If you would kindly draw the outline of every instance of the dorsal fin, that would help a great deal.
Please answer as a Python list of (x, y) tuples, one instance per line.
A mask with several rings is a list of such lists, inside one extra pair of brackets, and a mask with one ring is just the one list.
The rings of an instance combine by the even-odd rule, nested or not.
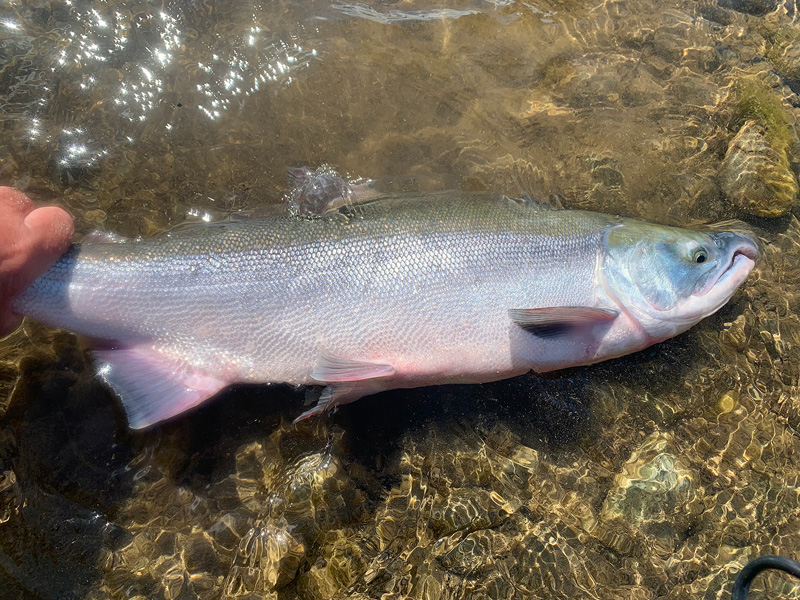
[(307, 167), (287, 168), (290, 190), (288, 199), (292, 212), (302, 216), (319, 216), (336, 209), (357, 204), (368, 202), (385, 195), (371, 187), (371, 181), (361, 184), (352, 184), (338, 174), (330, 166), (324, 165), (316, 170)]
[(352, 185), (338, 174), (323, 167), (318, 170), (314, 170), (307, 167), (287, 168), (290, 188), (289, 202), (292, 209), (300, 215), (307, 216), (321, 215), (329, 211), (347, 204), (352, 194)]

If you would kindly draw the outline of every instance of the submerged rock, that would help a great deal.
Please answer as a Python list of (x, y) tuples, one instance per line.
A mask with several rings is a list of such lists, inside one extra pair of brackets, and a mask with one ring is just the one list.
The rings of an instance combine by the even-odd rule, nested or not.
[(665, 435), (655, 435), (645, 441), (639, 449), (634, 452), (615, 479), (615, 486), (604, 502), (602, 513), (605, 518), (623, 516), (628, 523), (635, 524), (662, 519), (667, 512), (679, 511), (692, 495), (692, 480), (682, 460), (671, 450), (669, 437)]
[[(655, 553), (666, 555), (672, 552), (681, 534), (688, 526), (690, 516), (694, 511), (691, 504), (696, 495), (697, 484), (691, 471), (680, 456), (670, 435), (657, 433), (648, 438), (632, 455), (615, 477), (613, 487), (603, 503), (601, 518), (606, 525), (616, 522), (631, 528), (631, 535), (644, 535)], [(624, 540), (627, 536), (618, 531), (622, 538), (614, 546), (625, 546)]]
[(725, 8), (732, 9), (738, 12), (755, 16), (762, 16), (776, 10), (779, 3), (775, 0), (718, 0), (718, 6)]
[(291, 526), (282, 519), (253, 527), (242, 539), (238, 547), (234, 562), (223, 585), (225, 592), (228, 596), (243, 596), (258, 592), (271, 592), (292, 580), (305, 557), (306, 551), (304, 544), (289, 533)]
[(324, 535), (319, 546), (318, 558), (310, 567), (307, 572), (302, 573), (299, 577), (298, 588), (304, 596), (316, 598), (334, 598), (349, 586), (358, 581), (366, 569), (366, 565), (363, 556), (363, 551), (353, 533), (347, 530), (332, 530)]
[(752, 119), (745, 123), (729, 145), (721, 170), (721, 181), (723, 190), (734, 206), (750, 214), (761, 217), (778, 217), (788, 212), (796, 200), (798, 192), (798, 184), (795, 176), (791, 169), (786, 150), (771, 142), (764, 127)]

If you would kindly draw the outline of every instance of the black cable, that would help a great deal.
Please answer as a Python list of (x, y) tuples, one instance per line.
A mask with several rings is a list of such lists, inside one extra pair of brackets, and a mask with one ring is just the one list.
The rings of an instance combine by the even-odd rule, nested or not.
[(760, 572), (767, 569), (776, 569), (787, 573), (795, 577), (800, 578), (800, 562), (784, 557), (775, 555), (766, 555), (752, 560), (745, 565), (737, 577), (733, 587), (732, 600), (746, 600), (750, 586), (755, 576)]

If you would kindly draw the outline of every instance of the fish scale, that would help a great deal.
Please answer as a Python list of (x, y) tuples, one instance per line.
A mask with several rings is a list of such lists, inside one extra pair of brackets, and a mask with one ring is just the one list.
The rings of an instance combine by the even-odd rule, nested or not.
[[(74, 245), (56, 264), (15, 300), (14, 312), (90, 337), (96, 347), (101, 374), (121, 397), (132, 427), (144, 427), (184, 411), (234, 382), (278, 382), (329, 385), (314, 413), (383, 389), (443, 383), (470, 383), (594, 362), (658, 341), (644, 338), (628, 323), (628, 337), (606, 315), (629, 314), (606, 290), (602, 271), (610, 232), (631, 220), (591, 212), (556, 210), (490, 193), (443, 192), (391, 196), (315, 218), (283, 216), (179, 229), (153, 238)], [(560, 307), (560, 322), (541, 324), (543, 312), (517, 312), (530, 322), (519, 323), (508, 317), (511, 309), (549, 310)]]

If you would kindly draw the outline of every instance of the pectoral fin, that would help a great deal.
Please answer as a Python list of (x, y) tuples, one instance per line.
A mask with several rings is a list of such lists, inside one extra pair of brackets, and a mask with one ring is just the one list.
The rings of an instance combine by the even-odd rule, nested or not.
[(553, 307), (531, 309), (509, 309), (509, 316), (516, 324), (538, 337), (547, 338), (559, 337), (567, 334), (576, 329), (610, 322), (618, 316), (619, 312), (613, 309), (575, 306)]
[(132, 429), (142, 429), (179, 414), (211, 397), (231, 383), (205, 374), (184, 365), (171, 364), (154, 350), (146, 347), (125, 348), (95, 351), (99, 375), (119, 396)]

